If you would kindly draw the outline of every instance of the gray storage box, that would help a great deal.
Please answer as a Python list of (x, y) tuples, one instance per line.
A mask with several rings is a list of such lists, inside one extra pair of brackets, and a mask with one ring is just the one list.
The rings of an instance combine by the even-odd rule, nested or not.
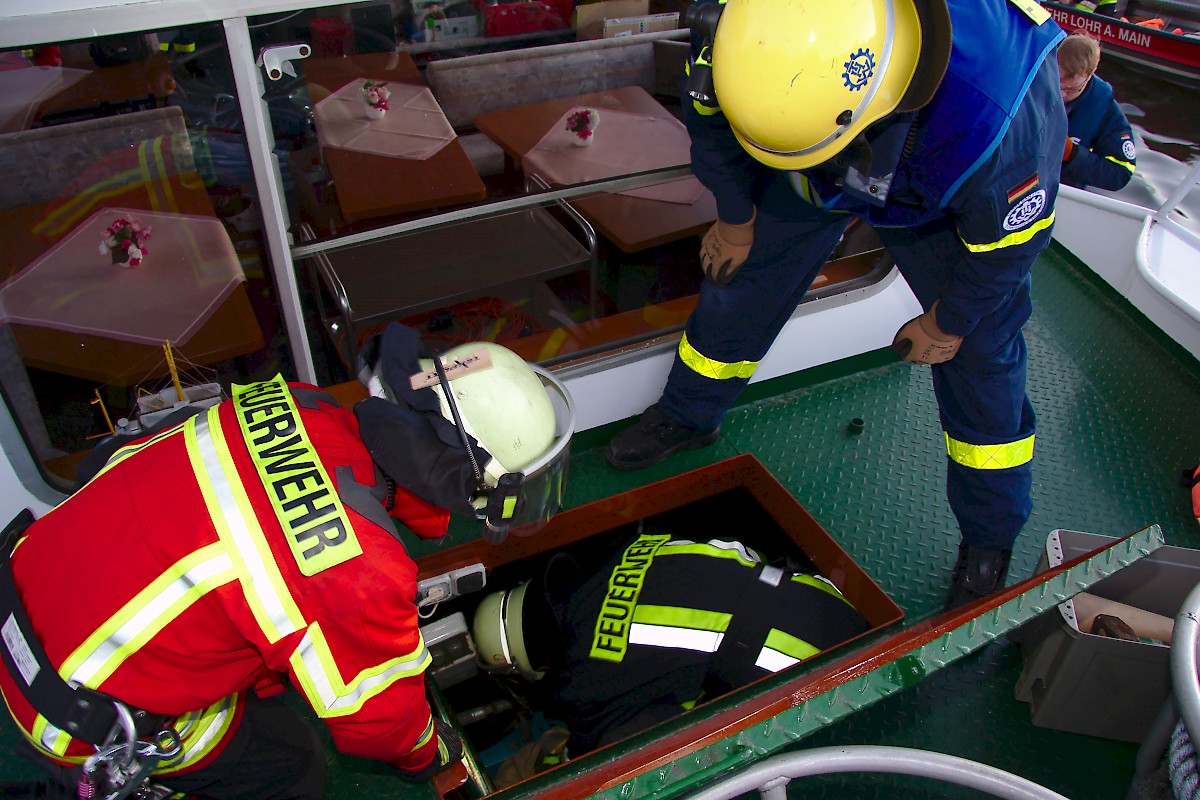
[[(1123, 741), (1141, 742), (1167, 698), (1170, 688), (1169, 645), (1113, 639), (1079, 631), (1073, 601), (1068, 601), (1009, 634), (1021, 647), (1024, 665), (1015, 692), (1017, 699), (1030, 703), (1033, 725)], [(1190, 591), (1200, 580), (1200, 551), (1165, 545), (1154, 552), (1089, 588), (1090, 594), (1174, 618)], [(1051, 533), (1035, 572), (1041, 572), (1113, 543), (1115, 537), (1058, 529)]]

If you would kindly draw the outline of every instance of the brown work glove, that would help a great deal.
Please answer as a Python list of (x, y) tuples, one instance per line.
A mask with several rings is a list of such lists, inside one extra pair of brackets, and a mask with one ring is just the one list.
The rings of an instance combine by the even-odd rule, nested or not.
[(713, 224), (703, 238), (701, 253), (701, 265), (706, 276), (718, 286), (725, 286), (729, 284), (738, 268), (745, 262), (752, 246), (754, 235), (754, 225), (757, 214), (756, 208), (749, 221), (741, 224), (731, 224), (719, 220)]
[(942, 332), (936, 323), (936, 311), (939, 301), (935, 301), (931, 308), (923, 314), (908, 321), (898, 331), (891, 346), (904, 360), (915, 363), (928, 364), (939, 364), (950, 360), (955, 356), (962, 342), (962, 336), (953, 336)]

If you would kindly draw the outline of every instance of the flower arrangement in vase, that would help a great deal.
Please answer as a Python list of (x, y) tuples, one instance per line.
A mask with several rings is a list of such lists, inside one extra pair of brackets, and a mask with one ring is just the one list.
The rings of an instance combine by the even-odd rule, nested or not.
[(572, 112), (567, 118), (566, 125), (566, 130), (573, 134), (571, 138), (572, 143), (578, 146), (585, 146), (592, 143), (599, 121), (599, 110), (587, 108)]
[(123, 264), (129, 267), (138, 267), (148, 252), (145, 243), (151, 236), (150, 228), (143, 228), (139, 220), (132, 217), (119, 217), (109, 225), (98, 249), (102, 255), (110, 255), (113, 264)]
[(361, 92), (366, 108), (366, 116), (371, 119), (382, 119), (388, 109), (388, 99), (391, 95), (386, 83), (367, 79), (361, 88)]

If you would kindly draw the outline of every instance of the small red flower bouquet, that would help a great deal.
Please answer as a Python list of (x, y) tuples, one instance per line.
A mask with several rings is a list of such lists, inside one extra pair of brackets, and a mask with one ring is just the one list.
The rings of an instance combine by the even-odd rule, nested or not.
[(151, 236), (150, 228), (143, 228), (139, 220), (132, 217), (119, 217), (110, 224), (99, 246), (100, 254), (111, 255), (113, 264), (126, 264), (131, 267), (139, 266), (143, 259), (148, 253), (145, 243)]
[(361, 89), (362, 95), (366, 103), (373, 108), (385, 111), (388, 110), (388, 100), (391, 91), (386, 88), (386, 82), (381, 82), (366, 80)]
[(566, 130), (574, 134), (577, 139), (585, 142), (589, 141), (594, 134), (599, 122), (599, 112), (595, 109), (588, 108), (573, 112), (566, 119)]

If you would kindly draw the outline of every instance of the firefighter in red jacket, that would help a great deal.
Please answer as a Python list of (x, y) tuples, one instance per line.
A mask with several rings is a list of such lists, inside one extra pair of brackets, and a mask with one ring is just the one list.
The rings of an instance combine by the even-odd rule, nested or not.
[[(1, 571), (0, 600), (26, 616), (26, 626), (5, 624), (0, 689), (33, 757), (73, 792), (77, 783), (101, 796), (122, 780), (119, 763), (103, 755), (105, 730), (144, 739), (138, 751), (117, 747), (116, 760), (135, 767), (145, 761), (156, 785), (215, 798), (317, 798), (323, 794), (325, 753), (313, 730), (272, 696), (288, 679), (327, 726), (340, 752), (388, 762), (406, 779), (422, 781), (459, 759), (462, 749), (452, 726), (431, 716), (422, 677), (431, 660), (418, 627), (415, 566), (388, 514), (425, 538), (443, 535), (452, 510), (477, 514), (468, 497), (487, 493), (487, 482), (473, 466), (501, 458), (502, 446), (466, 402), (448, 418), (466, 420), (474, 443), (442, 415), (443, 387), (474, 382), (531, 398), (532, 415), (509, 404), (508, 424), (525, 432), (531, 459), (550, 448), (537, 395), (550, 402), (535, 372), (507, 350), (491, 345), (492, 367), (460, 376), (439, 368), (430, 388), (396, 387), (400, 377), (423, 372), (415, 332), (396, 326), (385, 333), (371, 381), (377, 395), (347, 410), (316, 387), (285, 383), (281, 377), (234, 388), (231, 399), (118, 450), (85, 486), (26, 530)], [(516, 475), (527, 465), (510, 460), (502, 466)]]

